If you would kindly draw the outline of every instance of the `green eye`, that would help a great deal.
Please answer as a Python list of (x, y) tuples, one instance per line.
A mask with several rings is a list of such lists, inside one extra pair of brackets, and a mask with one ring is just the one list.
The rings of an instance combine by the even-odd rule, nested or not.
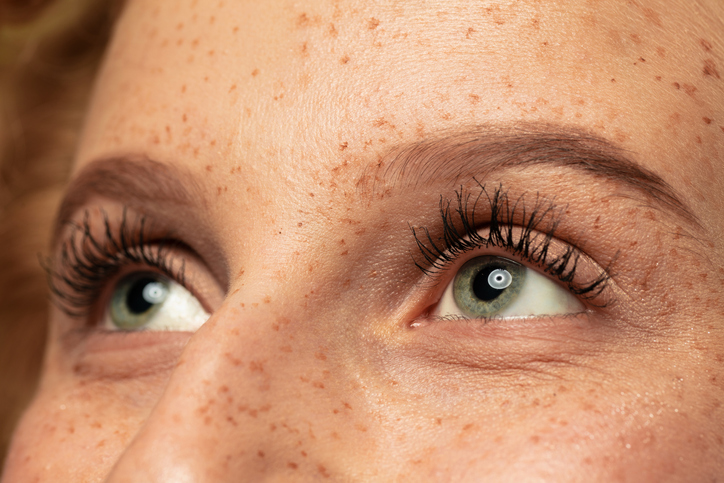
[(453, 285), (453, 297), (457, 306), (466, 316), (476, 318), (493, 316), (502, 311), (517, 300), (525, 281), (526, 275), (526, 268), (508, 259), (492, 256), (483, 256), (472, 259), (463, 265), (456, 276)]
[(116, 328), (124, 330), (133, 330), (145, 327), (163, 305), (168, 297), (170, 289), (170, 282), (163, 276), (152, 273), (141, 273), (132, 275), (121, 280), (113, 293), (110, 308), (110, 318), (112, 323)]

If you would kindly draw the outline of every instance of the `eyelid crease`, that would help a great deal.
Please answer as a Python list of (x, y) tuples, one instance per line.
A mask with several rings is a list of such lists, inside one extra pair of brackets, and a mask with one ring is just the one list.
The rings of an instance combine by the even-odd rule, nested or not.
[[(423, 260), (413, 258), (415, 264), (423, 273), (434, 281), (463, 255), (471, 251), (486, 248), (500, 248), (538, 267), (552, 277), (565, 284), (573, 294), (596, 306), (594, 302), (606, 289), (611, 278), (611, 267), (616, 257), (591, 280), (581, 283), (576, 276), (582, 254), (576, 247), (564, 242), (565, 247), (556, 254), (552, 247), (557, 241), (555, 233), (566, 207), (559, 209), (551, 202), (547, 201), (537, 193), (533, 209), (526, 209), (525, 193), (512, 203), (500, 184), (491, 195), (482, 183), (476, 181), (481, 191), (471, 203), (473, 195), (462, 188), (456, 192), (456, 205), (451, 208), (451, 200), (440, 199), (440, 210), (442, 218), (442, 236), (435, 240), (427, 227), (410, 227)], [(487, 201), (490, 215), (487, 227), (487, 238), (481, 231), (481, 227), (474, 217), (481, 201)]]
[(357, 184), (359, 190), (368, 189), (373, 193), (383, 193), (391, 188), (409, 186), (416, 188), (442, 182), (458, 185), (462, 179), (485, 178), (496, 172), (513, 168), (525, 169), (536, 166), (567, 169), (577, 176), (593, 177), (611, 181), (652, 208), (680, 219), (701, 235), (707, 231), (692, 209), (684, 202), (685, 197), (663, 178), (649, 168), (629, 158), (632, 152), (622, 148), (604, 138), (573, 127), (543, 122), (517, 122), (513, 125), (495, 123), (463, 127), (390, 149), (374, 167), (365, 168)]

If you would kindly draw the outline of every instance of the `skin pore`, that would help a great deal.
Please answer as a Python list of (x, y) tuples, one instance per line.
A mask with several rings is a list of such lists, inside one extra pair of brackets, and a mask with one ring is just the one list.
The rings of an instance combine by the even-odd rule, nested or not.
[[(16, 433), (3, 481), (549, 481), (711, 481), (724, 473), (724, 222), (724, 173), (721, 158), (724, 147), (724, 9), (720, 2), (358, 2), (352, 1), (264, 2), (130, 1), (121, 16), (94, 92), (50, 261), (62, 293), (50, 315), (50, 334), (41, 388)], [(137, 241), (143, 232), (154, 260), (158, 240), (171, 238), (171, 271), (212, 316), (198, 331), (109, 332), (100, 326), (118, 282), (133, 271), (154, 271), (141, 256), (102, 279), (72, 315), (62, 247), (82, 246), (84, 225), (93, 240), (103, 240), (106, 232)], [(466, 261), (483, 254), (506, 257), (548, 277), (559, 291), (572, 293), (585, 311), (514, 319), (469, 320), (434, 316), (439, 299)], [(519, 240), (526, 225), (551, 238), (546, 259), (534, 259), (504, 241), (450, 255), (445, 264), (431, 265), (424, 254), (445, 255), (445, 220), (463, 234), (466, 221), (486, 240), (496, 223), (511, 229), (508, 239)], [(560, 259), (568, 246), (580, 253), (572, 282), (543, 264)], [(601, 276), (598, 292), (581, 294), (581, 288)]]

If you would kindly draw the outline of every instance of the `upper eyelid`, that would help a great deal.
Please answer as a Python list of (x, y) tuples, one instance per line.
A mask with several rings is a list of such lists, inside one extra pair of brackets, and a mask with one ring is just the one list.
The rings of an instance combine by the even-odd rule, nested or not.
[(142, 215), (138, 215), (132, 225), (128, 225), (128, 211), (125, 207), (117, 229), (113, 229), (107, 213), (100, 211), (104, 225), (103, 234), (99, 237), (92, 232), (88, 211), (80, 222), (68, 222), (69, 230), (59, 239), (61, 244), (58, 248), (60, 259), (55, 261), (50, 257), (43, 261), (54, 302), (68, 315), (74, 317), (85, 317), (90, 309), (93, 301), (102, 289), (101, 284), (111, 279), (123, 267), (134, 263), (156, 269), (185, 286), (185, 258), (178, 263), (171, 250), (171, 239), (151, 237), (150, 226)]
[[(451, 201), (440, 197), (440, 209), (443, 221), (442, 247), (437, 244), (426, 227), (419, 229), (425, 235), (421, 241), (416, 228), (410, 227), (425, 264), (415, 260), (415, 264), (427, 275), (435, 280), (468, 251), (488, 247), (503, 248), (527, 262), (536, 265), (551, 276), (568, 285), (575, 295), (593, 300), (605, 290), (611, 278), (610, 266), (603, 267), (595, 278), (582, 284), (574, 279), (580, 257), (586, 256), (578, 248), (555, 237), (556, 228), (566, 208), (558, 208), (551, 202), (537, 194), (532, 209), (526, 207), (524, 194), (511, 203), (502, 185), (498, 185), (491, 196), (483, 184), (477, 183), (481, 190), (470, 205), (472, 194), (462, 188), (456, 192), (456, 206), (450, 211)], [(483, 195), (489, 204), (490, 212), (487, 218), (489, 235), (486, 239), (480, 235), (479, 221), (475, 219), (475, 212)], [(566, 247), (564, 253), (554, 260), (548, 260), (551, 243), (562, 244)], [(514, 223), (516, 209), (522, 212), (522, 219), (518, 224)], [(538, 225), (545, 221), (547, 232), (537, 232)], [(543, 240), (538, 244), (534, 244), (531, 236)], [(455, 227), (453, 217), (459, 220), (460, 228)]]

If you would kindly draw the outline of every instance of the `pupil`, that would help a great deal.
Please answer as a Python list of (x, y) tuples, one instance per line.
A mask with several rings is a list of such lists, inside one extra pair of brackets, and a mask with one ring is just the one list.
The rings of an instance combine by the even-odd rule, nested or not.
[[(491, 301), (498, 297), (505, 289), (498, 289), (491, 286), (489, 280), (490, 274), (496, 270), (503, 269), (503, 267), (492, 265), (486, 267), (476, 275), (473, 281), (473, 291), (476, 297), (481, 300), (486, 302)], [(495, 281), (502, 282), (503, 275), (497, 275), (493, 277)]]
[(126, 303), (130, 311), (135, 314), (142, 314), (151, 308), (155, 304), (148, 301), (144, 294), (144, 289), (151, 284), (158, 285), (158, 282), (154, 278), (146, 277), (138, 280), (132, 285), (128, 292), (126, 299)]

